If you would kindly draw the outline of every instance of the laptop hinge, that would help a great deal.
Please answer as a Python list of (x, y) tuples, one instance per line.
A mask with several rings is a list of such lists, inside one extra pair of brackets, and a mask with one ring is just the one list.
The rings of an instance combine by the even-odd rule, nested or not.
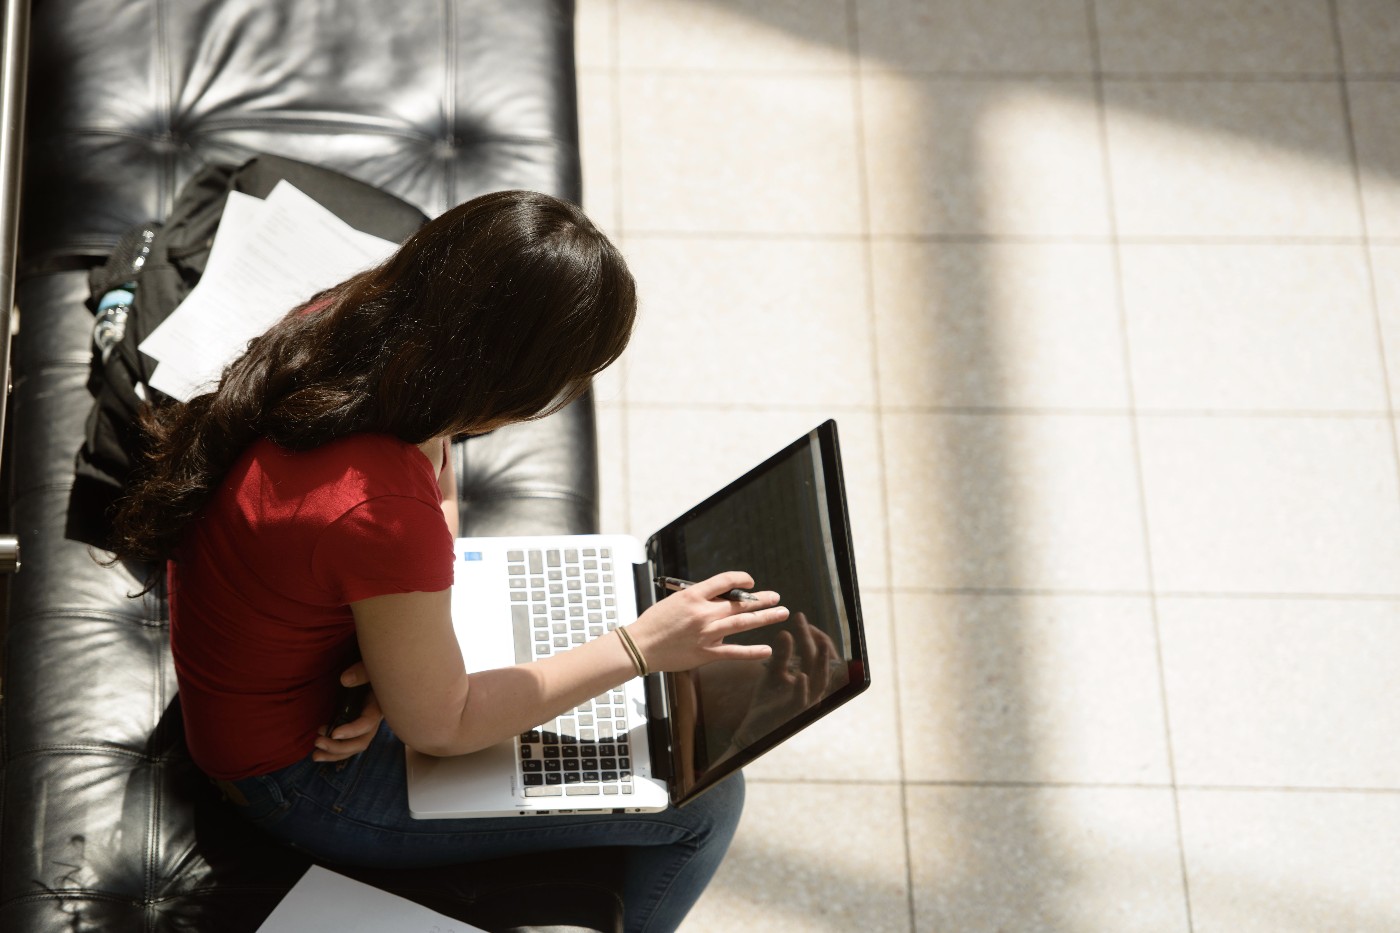
[[(647, 726), (653, 776), (669, 783), (674, 771), (674, 757), (676, 753), (670, 734), (670, 711), (665, 679), (669, 674), (657, 673), (645, 677), (644, 687), (649, 714)], [(655, 586), (655, 565), (651, 559), (633, 565), (634, 587), (638, 617), (658, 601)]]
[(645, 678), (644, 685), (649, 712), (647, 724), (648, 736), (651, 753), (651, 767), (653, 775), (669, 784), (674, 774), (674, 763), (675, 749), (671, 740), (669, 708), (664, 680), (667, 674), (652, 674)]

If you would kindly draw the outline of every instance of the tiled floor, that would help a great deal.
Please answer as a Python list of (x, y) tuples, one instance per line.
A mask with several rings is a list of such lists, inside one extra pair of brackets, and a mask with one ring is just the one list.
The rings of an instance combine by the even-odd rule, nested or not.
[(685, 929), (960, 931), (1396, 931), (1400, 926), (1400, 484), (1396, 438), (1400, 352), (1400, 3), (1377, 0), (579, 0), (579, 57), (587, 207), (622, 242), (641, 284), (645, 312), (632, 351), (600, 384), (605, 527), (644, 534), (811, 425), (835, 415), (846, 454), (876, 684), (859, 701), (750, 770), (750, 805), (731, 856)]

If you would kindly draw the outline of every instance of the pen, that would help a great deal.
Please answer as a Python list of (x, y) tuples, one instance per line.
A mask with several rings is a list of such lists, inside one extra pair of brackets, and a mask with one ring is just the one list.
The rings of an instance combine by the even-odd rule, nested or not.
[[(654, 581), (657, 586), (667, 590), (678, 591), (696, 585), (693, 581), (667, 576), (656, 577)], [(721, 594), (718, 598), (733, 601), (756, 601), (758, 597), (748, 592), (736, 588)]]

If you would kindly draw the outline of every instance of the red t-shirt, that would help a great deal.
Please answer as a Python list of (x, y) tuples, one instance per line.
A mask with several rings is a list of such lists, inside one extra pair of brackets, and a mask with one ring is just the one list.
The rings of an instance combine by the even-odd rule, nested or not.
[(441, 491), (428, 459), (414, 446), (389, 436), (365, 434), (346, 437), (311, 451), (291, 452), (265, 440), (256, 443), (236, 462), (204, 513), (190, 526), (170, 566), (171, 641), (190, 752), (196, 763), (212, 778), (233, 779), (267, 773), (301, 760), (312, 752), (317, 731), (332, 715), (339, 676), (353, 657), (354, 627), (349, 602), (389, 593), (442, 591), (453, 584), (453, 540), (441, 510)]

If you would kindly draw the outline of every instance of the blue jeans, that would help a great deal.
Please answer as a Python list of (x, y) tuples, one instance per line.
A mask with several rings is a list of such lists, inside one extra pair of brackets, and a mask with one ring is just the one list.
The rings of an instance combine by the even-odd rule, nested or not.
[(688, 805), (653, 814), (416, 820), (408, 814), (403, 745), (384, 724), (368, 750), (344, 762), (323, 764), (306, 759), (273, 773), (230, 782), (244, 799), (235, 804), (245, 817), (276, 839), (330, 864), (392, 868), (430, 867), (535, 852), (602, 846), (627, 846), (624, 894), (625, 928), (633, 933), (675, 930), (716, 872), (737, 828), (745, 794), (742, 775), (736, 774)]

